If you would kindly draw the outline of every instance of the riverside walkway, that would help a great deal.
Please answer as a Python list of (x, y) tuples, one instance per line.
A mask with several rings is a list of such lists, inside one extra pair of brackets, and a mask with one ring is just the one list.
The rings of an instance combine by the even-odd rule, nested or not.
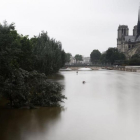
[(65, 67), (73, 71), (77, 71), (82, 68), (90, 68), (92, 70), (97, 70), (101, 69), (112, 70), (124, 71), (133, 72), (140, 72), (140, 66), (67, 66)]
[(140, 66), (121, 66), (115, 67), (116, 66), (112, 67), (102, 67), (102, 69), (113, 70), (125, 71), (132, 72), (140, 72)]

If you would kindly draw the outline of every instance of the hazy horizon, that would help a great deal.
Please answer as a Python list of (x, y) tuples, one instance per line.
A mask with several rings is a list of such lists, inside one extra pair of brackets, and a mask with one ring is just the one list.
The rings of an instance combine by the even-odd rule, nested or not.
[(137, 23), (138, 18), (139, 0), (124, 0), (125, 1), (117, 0), (105, 0), (107, 1), (101, 0), (70, 0), (64, 1), (66, 0), (29, 0), (31, 1), (23, 0), (15, 0), (9, 1), (11, 0), (6, 0), (1, 2), (0, 9), (0, 24), (5, 20), (9, 23), (14, 22), (18, 33), (25, 35), (29, 35), (29, 37), (33, 37), (34, 35), (38, 35), (42, 30), (47, 31), (50, 37), (62, 42), (63, 49), (67, 52), (69, 52), (73, 55), (78, 54), (88, 57), (92, 50), (97, 49), (102, 52), (107, 50), (110, 47), (116, 47), (117, 43), (116, 38), (117, 40), (117, 30), (119, 25), (128, 25), (129, 29), (129, 34), (132, 35), (133, 28)]

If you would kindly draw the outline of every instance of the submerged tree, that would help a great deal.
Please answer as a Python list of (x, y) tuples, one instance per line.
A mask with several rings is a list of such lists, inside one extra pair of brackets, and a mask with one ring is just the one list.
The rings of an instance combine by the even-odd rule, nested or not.
[(59, 42), (49, 38), (47, 33), (43, 32), (37, 37), (35, 36), (29, 40), (28, 36), (19, 35), (15, 29), (14, 23), (8, 25), (6, 21), (4, 24), (0, 24), (0, 92), (6, 99), (10, 101), (10, 105), (14, 107), (20, 107), (26, 105), (30, 106), (31, 105), (51, 106), (56, 105), (66, 97), (59, 92), (63, 89), (59, 84), (50, 82), (47, 81), (46, 75), (48, 75), (57, 72), (61, 66), (65, 64), (65, 53), (62, 49), (62, 44)]
[(30, 107), (37, 106), (55, 106), (59, 105), (59, 102), (63, 102), (62, 101), (67, 98), (65, 96), (61, 94), (62, 86), (59, 85), (59, 84), (52, 82), (48, 82), (46, 77), (45, 74), (40, 74), (36, 71), (29, 72), (22, 69), (17, 69), (12, 72), (11, 77), (7, 78), (3, 84), (3, 88), (4, 87), (2, 91), (4, 97), (6, 97), (10, 102), (10, 106), (13, 107), (19, 107), (26, 106)]

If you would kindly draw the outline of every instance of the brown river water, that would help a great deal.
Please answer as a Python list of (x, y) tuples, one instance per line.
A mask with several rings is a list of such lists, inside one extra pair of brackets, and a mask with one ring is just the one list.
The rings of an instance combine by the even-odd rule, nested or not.
[[(62, 108), (57, 107), (47, 108), (42, 108), (30, 110), (24, 109), (0, 109), (0, 140), (140, 140), (140, 73), (127, 72), (119, 71), (114, 71), (101, 70), (97, 71), (80, 71), (77, 75), (75, 71), (69, 71), (61, 72), (57, 75), (53, 77), (53, 80), (58, 82), (64, 86), (65, 90), (62, 91), (64, 95), (68, 98), (63, 104), (62, 102)], [(81, 82), (83, 81), (87, 82), (84, 84)]]

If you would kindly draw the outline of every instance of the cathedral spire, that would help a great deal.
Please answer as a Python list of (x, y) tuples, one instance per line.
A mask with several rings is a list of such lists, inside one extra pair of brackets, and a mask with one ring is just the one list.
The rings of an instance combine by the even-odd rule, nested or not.
[(140, 7), (139, 5), (138, 17), (138, 22), (140, 22)]
[(138, 18), (137, 31), (137, 37), (140, 36), (140, 5), (139, 7)]

